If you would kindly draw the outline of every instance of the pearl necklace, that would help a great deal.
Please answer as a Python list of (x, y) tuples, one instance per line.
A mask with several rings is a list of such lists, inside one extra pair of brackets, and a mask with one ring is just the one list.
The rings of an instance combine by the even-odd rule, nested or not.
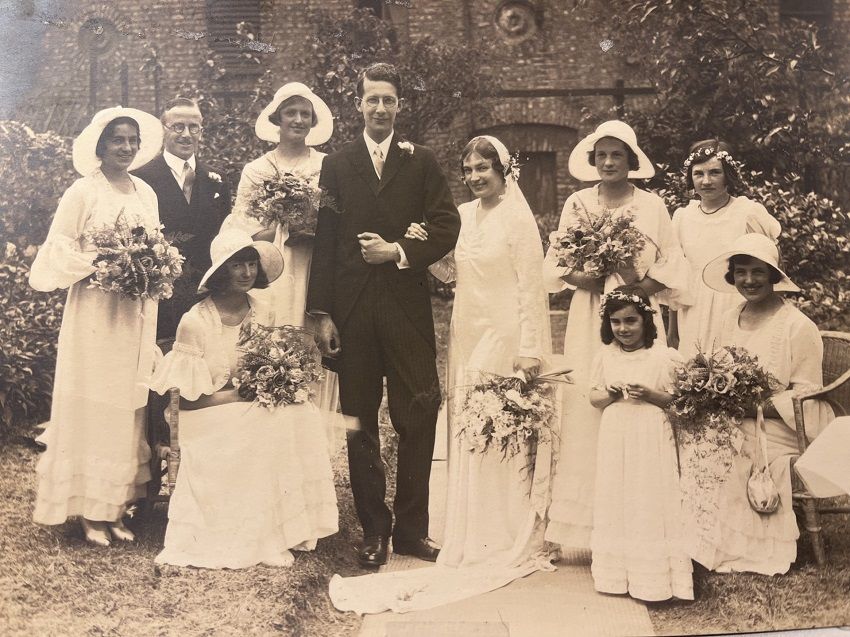
[(712, 215), (727, 206), (728, 206), (731, 201), (732, 197), (730, 194), (727, 194), (727, 199), (725, 203), (714, 210), (708, 213), (702, 206), (701, 200), (698, 206), (699, 210), (705, 215)]

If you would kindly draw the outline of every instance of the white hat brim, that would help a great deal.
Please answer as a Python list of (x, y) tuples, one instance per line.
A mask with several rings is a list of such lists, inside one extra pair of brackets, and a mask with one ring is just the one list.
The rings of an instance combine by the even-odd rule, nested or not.
[(207, 292), (206, 283), (215, 271), (219, 269), (230, 257), (246, 247), (254, 247), (257, 251), (260, 257), (260, 264), (267, 277), (269, 284), (280, 277), (284, 269), (284, 262), (282, 254), (280, 250), (270, 242), (266, 241), (250, 241), (241, 245), (235, 246), (225, 254), (220, 255), (212, 264), (203, 276), (199, 284), (198, 289), (198, 293)]
[(86, 126), (73, 142), (72, 151), (73, 166), (80, 175), (88, 176), (101, 167), (101, 160), (95, 153), (97, 143), (103, 131), (110, 122), (119, 117), (130, 117), (139, 124), (140, 148), (129, 167), (128, 172), (146, 164), (154, 158), (161, 150), (163, 141), (163, 131), (161, 121), (149, 113), (136, 109), (117, 106), (101, 110), (93, 116), (91, 123)]
[(649, 179), (655, 175), (655, 168), (646, 154), (636, 145), (610, 132), (594, 132), (579, 141), (570, 154), (568, 162), (568, 168), (571, 175), (578, 180), (586, 182), (599, 181), (600, 177), (596, 167), (590, 165), (588, 161), (588, 153), (593, 151), (596, 142), (605, 137), (610, 137), (618, 139), (631, 148), (638, 158), (639, 165), (637, 170), (633, 170), (628, 173), (628, 179)]
[(277, 144), (280, 138), (280, 131), (279, 126), (272, 123), (269, 117), (278, 110), (281, 104), (289, 98), (297, 96), (302, 97), (310, 101), (317, 120), (316, 125), (311, 128), (305, 139), (305, 145), (310, 146), (321, 145), (329, 140), (333, 132), (333, 117), (328, 105), (305, 85), (297, 82), (292, 82), (281, 87), (275, 94), (274, 98), (261, 112), (255, 124), (255, 133), (257, 137), (265, 141)]
[(778, 265), (774, 264), (770, 256), (756, 250), (736, 249), (724, 252), (707, 263), (703, 270), (702, 275), (703, 282), (713, 290), (723, 293), (738, 293), (737, 288), (726, 281), (725, 276), (728, 271), (728, 262), (731, 257), (737, 255), (745, 255), (750, 256), (766, 263), (780, 272), (782, 279), (772, 287), (775, 292), (801, 292), (799, 288)]

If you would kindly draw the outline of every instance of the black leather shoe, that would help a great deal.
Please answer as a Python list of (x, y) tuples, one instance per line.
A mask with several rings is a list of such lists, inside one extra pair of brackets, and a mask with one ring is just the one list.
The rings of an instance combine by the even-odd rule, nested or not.
[(361, 566), (368, 568), (376, 568), (387, 563), (388, 549), (388, 538), (384, 536), (369, 536), (364, 538), (363, 543), (358, 552), (358, 559)]
[(427, 537), (411, 541), (393, 541), (393, 550), (396, 554), (413, 556), (425, 561), (434, 562), (436, 561), (440, 551), (440, 546)]

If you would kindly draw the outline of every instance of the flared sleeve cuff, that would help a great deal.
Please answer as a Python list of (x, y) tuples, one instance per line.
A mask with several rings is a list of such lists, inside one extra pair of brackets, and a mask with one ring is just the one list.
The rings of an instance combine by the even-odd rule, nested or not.
[(440, 281), (445, 284), (451, 283), (456, 280), (456, 268), (453, 251), (429, 266), (428, 267), (429, 272)]
[(203, 357), (203, 352), (196, 348), (180, 343), (175, 343), (173, 348), (159, 363), (155, 371), (151, 384), (151, 390), (163, 395), (173, 387), (178, 387), (181, 397), (191, 401), (197, 400), (200, 396), (213, 394), (218, 388)]
[(267, 228), (255, 218), (247, 216), (244, 212), (244, 208), (240, 207), (226, 217), (222, 224), (220, 231), (231, 230), (235, 229), (244, 232), (253, 237), (256, 234)]
[(558, 265), (558, 261), (554, 251), (550, 247), (547, 251), (543, 263), (542, 269), (544, 290), (549, 293), (556, 293), (567, 289), (576, 290), (575, 286), (569, 284), (562, 278), (570, 272), (569, 268)]
[(648, 270), (646, 275), (663, 284), (671, 291), (667, 297), (674, 303), (689, 304), (689, 278), (690, 268), (680, 250), (673, 246), (667, 246)]
[(39, 250), (30, 270), (29, 282), (33, 289), (44, 292), (48, 292), (61, 288), (68, 288), (73, 284), (90, 276), (96, 269), (92, 263), (97, 255), (96, 251), (81, 252), (78, 247), (78, 242), (66, 236), (56, 235), (45, 242)]

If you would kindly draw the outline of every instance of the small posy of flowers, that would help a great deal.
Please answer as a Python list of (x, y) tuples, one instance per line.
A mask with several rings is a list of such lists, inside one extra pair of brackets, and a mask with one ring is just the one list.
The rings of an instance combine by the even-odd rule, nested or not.
[(113, 226), (104, 226), (86, 233), (83, 238), (95, 247), (97, 254), (93, 262), (96, 269), (90, 277), (89, 287), (98, 288), (106, 292), (112, 292), (135, 299), (161, 300), (172, 297), (174, 281), (182, 274), (183, 255), (164, 236), (161, 228), (147, 229), (140, 220), (129, 221), (122, 207)]
[(474, 453), (486, 453), (494, 450), (501, 453), (503, 459), (508, 459), (520, 453), (533, 453), (539, 443), (551, 441), (552, 435), (551, 421), (555, 410), (552, 382), (570, 382), (556, 379), (562, 373), (548, 376), (540, 376), (530, 381), (514, 376), (506, 377), (494, 376), (468, 389), (465, 393), (459, 413), (457, 435), (467, 450)]
[(257, 219), (267, 227), (273, 227), (278, 224), (287, 226), (290, 238), (315, 236), (315, 232), (318, 215), (318, 209), (321, 204), (321, 191), (312, 185), (308, 179), (287, 172), (265, 180), (254, 189), (247, 210), (247, 215)]
[(576, 221), (564, 230), (553, 232), (550, 237), (551, 246), (558, 260), (558, 266), (597, 278), (606, 277), (615, 273), (624, 267), (633, 266), (646, 245), (646, 237), (634, 224), (633, 215), (627, 210), (618, 215), (613, 211), (606, 211), (594, 218), (580, 209), (577, 203), (573, 201), (573, 206), (576, 213)]
[(270, 327), (249, 323), (241, 331), (237, 349), (240, 355), (237, 371), (233, 378), (233, 383), (242, 398), (254, 401), (270, 410), (281, 405), (302, 404), (308, 402), (315, 394), (314, 384), (324, 378), (319, 355), (313, 336), (309, 331), (294, 326)]
[(415, 150), (414, 146), (411, 142), (404, 140), (406, 141), (400, 141), (397, 145), (400, 150), (404, 153), (410, 156), (414, 155), (414, 150)]

